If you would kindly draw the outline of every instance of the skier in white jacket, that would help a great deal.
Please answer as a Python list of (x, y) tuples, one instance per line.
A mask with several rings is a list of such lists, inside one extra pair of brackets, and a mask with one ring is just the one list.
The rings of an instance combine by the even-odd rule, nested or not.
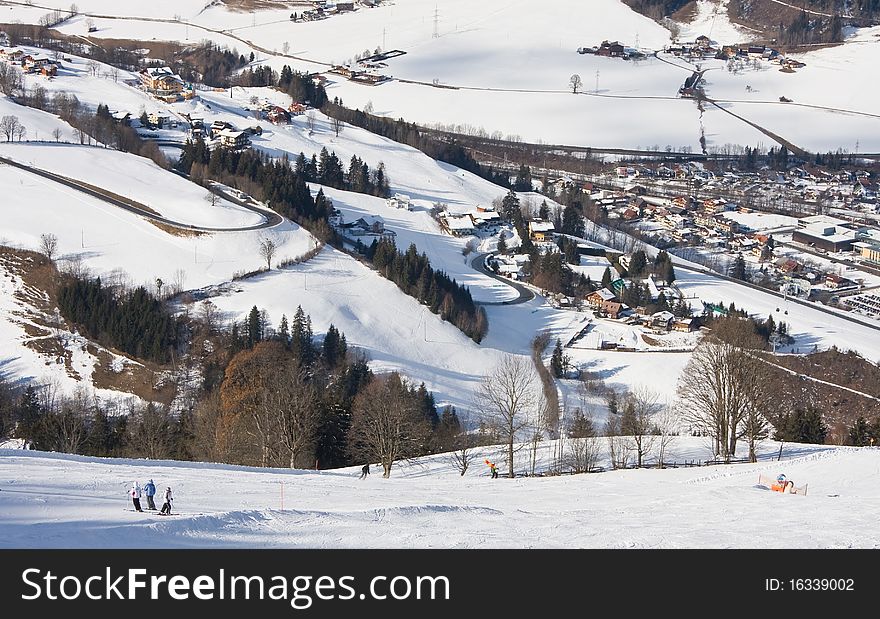
[(160, 514), (165, 515), (171, 515), (171, 507), (173, 499), (172, 495), (172, 491), (170, 486), (168, 486), (164, 494), (164, 503), (161, 509)]
[(129, 491), (129, 495), (132, 499), (133, 504), (136, 511), (141, 512), (143, 511), (140, 505), (141, 489), (137, 481), (134, 481)]

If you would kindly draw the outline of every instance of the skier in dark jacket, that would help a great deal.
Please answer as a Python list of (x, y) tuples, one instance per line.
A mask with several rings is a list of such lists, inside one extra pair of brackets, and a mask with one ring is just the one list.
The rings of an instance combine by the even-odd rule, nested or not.
[(147, 503), (148, 509), (153, 510), (157, 509), (154, 502), (154, 496), (156, 492), (155, 484), (151, 478), (148, 483), (144, 486), (143, 490), (145, 495), (147, 499)]
[(170, 486), (166, 488), (164, 496), (164, 503), (161, 509), (160, 514), (165, 515), (171, 515), (171, 509), (173, 499), (172, 494), (171, 488)]

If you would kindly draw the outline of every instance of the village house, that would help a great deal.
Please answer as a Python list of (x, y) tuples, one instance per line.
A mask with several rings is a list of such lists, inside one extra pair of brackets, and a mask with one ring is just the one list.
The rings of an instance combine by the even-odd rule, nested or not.
[(679, 332), (692, 332), (698, 330), (698, 325), (697, 321), (691, 318), (679, 318), (674, 320), (672, 324), (672, 330)]
[(374, 215), (369, 215), (360, 218), (353, 222), (339, 226), (353, 236), (375, 235), (384, 238), (392, 238), (397, 235), (394, 231), (386, 230), (384, 221), (381, 217)]
[(589, 307), (594, 309), (598, 309), (607, 301), (612, 301), (616, 299), (615, 294), (606, 288), (602, 288), (588, 294), (585, 298), (585, 300)]
[(172, 98), (176, 99), (185, 88), (184, 80), (169, 67), (149, 67), (137, 72), (142, 86), (147, 92), (161, 99)]
[(468, 236), (473, 234), (475, 230), (473, 221), (469, 215), (454, 215), (446, 214), (443, 222), (448, 232), (455, 236)]
[(607, 300), (602, 303), (599, 310), (609, 318), (616, 320), (622, 316), (629, 308), (625, 305), (615, 300)]
[(537, 219), (529, 222), (529, 232), (531, 240), (535, 242), (544, 242), (552, 237), (555, 228), (554, 223)]
[(613, 57), (621, 57), (625, 56), (625, 47), (617, 41), (612, 42), (605, 40), (598, 48), (595, 53), (600, 56)]
[(660, 311), (651, 315), (650, 325), (652, 329), (660, 331), (671, 331), (675, 317), (670, 311)]
[(386, 204), (391, 208), (406, 210), (412, 210), (412, 207), (410, 197), (404, 194), (397, 193), (386, 200)]
[(307, 108), (304, 104), (295, 102), (288, 107), (288, 111), (292, 116), (296, 116), (300, 115), (305, 114)]
[(131, 126), (131, 114), (126, 111), (116, 111), (111, 113), (112, 116), (115, 122), (123, 126)]
[(837, 290), (854, 288), (858, 287), (858, 283), (850, 279), (832, 273), (825, 276), (825, 287), (831, 290)]
[(154, 112), (148, 114), (147, 118), (151, 125), (156, 128), (161, 129), (165, 127), (169, 124), (170, 118), (169, 114), (162, 114)]
[(219, 139), (222, 146), (234, 149), (241, 149), (245, 148), (250, 144), (249, 133), (245, 131), (238, 131), (230, 129), (224, 129), (219, 132)]
[(501, 223), (501, 217), (497, 212), (490, 210), (478, 210), (476, 212), (470, 213), (470, 216), (477, 228), (484, 229), (497, 224)]
[(291, 120), (291, 116), (289, 112), (280, 106), (272, 106), (266, 114), (266, 118), (271, 122), (275, 124), (288, 124)]
[(19, 63), (19, 64), (23, 61), (25, 54), (22, 50), (18, 49), (12, 49), (0, 48), (0, 59), (8, 62)]

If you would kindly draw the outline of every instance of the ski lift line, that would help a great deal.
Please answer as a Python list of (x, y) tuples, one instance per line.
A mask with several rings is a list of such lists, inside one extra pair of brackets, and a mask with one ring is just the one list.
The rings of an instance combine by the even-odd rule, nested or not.
[(749, 355), (766, 364), (784, 371), (791, 375), (797, 376), (807, 380), (844, 390), (859, 396), (880, 402), (880, 397), (875, 396), (847, 387), (812, 377), (808, 375), (799, 373), (795, 371), (773, 363), (756, 355)]

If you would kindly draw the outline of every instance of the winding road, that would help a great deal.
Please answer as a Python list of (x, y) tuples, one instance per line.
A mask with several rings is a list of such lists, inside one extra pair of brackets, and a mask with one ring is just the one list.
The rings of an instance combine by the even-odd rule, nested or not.
[(471, 262), (472, 268), (481, 273), (506, 284), (518, 291), (519, 295), (516, 299), (507, 301), (495, 302), (475, 302), (476, 305), (487, 306), (505, 306), (521, 304), (530, 301), (535, 298), (536, 294), (530, 289), (523, 285), (498, 275), (485, 267), (485, 257), (491, 254), (486, 253), (482, 253), (473, 258)]
[(209, 189), (215, 194), (259, 215), (264, 220), (260, 223), (248, 226), (232, 227), (212, 227), (198, 226), (170, 219), (157, 213), (145, 205), (139, 203), (86, 184), (80, 181), (21, 163), (4, 157), (0, 157), (0, 164), (5, 164), (70, 188), (106, 203), (152, 221), (180, 229), (197, 232), (239, 232), (259, 230), (274, 227), (282, 223), (284, 219), (276, 213), (259, 208), (247, 202), (218, 189)]

